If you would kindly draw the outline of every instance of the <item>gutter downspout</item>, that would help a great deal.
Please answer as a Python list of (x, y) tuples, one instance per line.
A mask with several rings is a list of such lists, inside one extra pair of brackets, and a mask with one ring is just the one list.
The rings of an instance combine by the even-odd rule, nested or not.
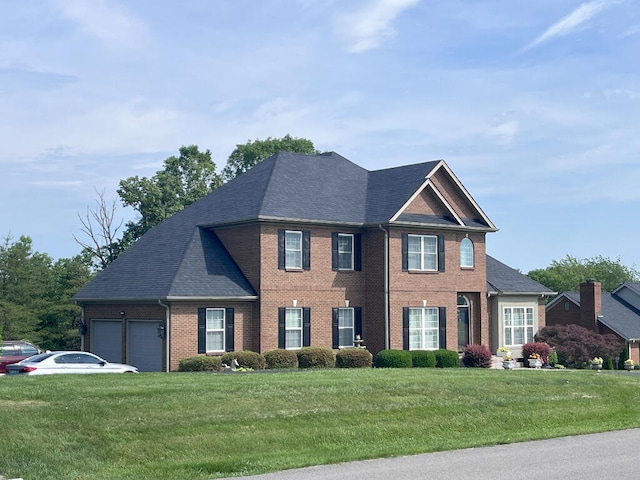
[(385, 233), (384, 248), (384, 298), (385, 308), (384, 312), (385, 316), (385, 349), (390, 349), (390, 328), (389, 321), (390, 317), (389, 312), (389, 231), (380, 224), (377, 226)]
[(165, 314), (165, 371), (170, 373), (170, 335), (171, 331), (170, 326), (170, 306), (161, 302), (163, 301), (159, 299), (158, 302), (159, 305), (165, 308), (166, 313)]

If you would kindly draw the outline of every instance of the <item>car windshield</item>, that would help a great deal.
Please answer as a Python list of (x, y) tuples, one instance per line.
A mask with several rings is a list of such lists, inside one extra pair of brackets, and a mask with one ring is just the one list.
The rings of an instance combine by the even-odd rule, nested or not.
[(31, 356), (24, 360), (22, 361), (25, 362), (34, 363), (38, 363), (48, 358), (54, 354), (50, 352), (51, 353), (44, 353)]

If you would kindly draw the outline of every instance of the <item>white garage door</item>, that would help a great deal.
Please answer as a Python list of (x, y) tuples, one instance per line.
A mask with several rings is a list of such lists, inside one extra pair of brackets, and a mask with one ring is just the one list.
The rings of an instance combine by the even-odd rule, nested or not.
[(91, 349), (90, 351), (110, 362), (122, 363), (122, 321), (118, 320), (93, 320), (91, 324)]
[(127, 363), (137, 367), (142, 372), (155, 372), (162, 371), (162, 339), (158, 337), (158, 326), (159, 322), (139, 321), (129, 321), (128, 326), (128, 359)]

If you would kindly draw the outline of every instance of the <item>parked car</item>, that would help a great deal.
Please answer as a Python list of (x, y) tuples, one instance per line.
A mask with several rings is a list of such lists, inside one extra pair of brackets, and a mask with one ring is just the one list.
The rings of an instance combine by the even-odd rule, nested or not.
[(118, 373), (138, 373), (138, 368), (125, 364), (111, 363), (94, 354), (88, 352), (74, 351), (56, 351), (38, 354), (16, 363), (7, 366), (7, 375), (30, 375), (63, 374)]
[(6, 373), (6, 365), (16, 363), (31, 356), (42, 352), (42, 350), (36, 346), (28, 342), (15, 340), (17, 341), (2, 341), (0, 347), (0, 374)]

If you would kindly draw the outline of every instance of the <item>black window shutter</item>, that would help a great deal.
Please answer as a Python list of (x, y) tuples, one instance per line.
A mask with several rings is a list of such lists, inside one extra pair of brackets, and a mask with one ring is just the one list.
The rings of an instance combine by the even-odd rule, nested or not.
[(337, 270), (339, 269), (338, 248), (338, 233), (333, 231), (331, 235), (332, 237), (332, 270), (336, 271)]
[(278, 348), (283, 349), (285, 348), (285, 335), (286, 331), (285, 322), (285, 308), (281, 306), (278, 310)]
[(198, 353), (202, 354), (206, 353), (206, 308), (198, 308), (198, 337), (197, 341), (198, 343)]
[(354, 269), (357, 271), (361, 271), (362, 268), (361, 263), (361, 234), (357, 232), (354, 236)]
[(446, 307), (439, 307), (439, 346), (442, 350), (447, 348), (446, 335)]
[(443, 272), (445, 271), (445, 247), (444, 236), (442, 235), (438, 235), (437, 240), (438, 238), (438, 271)]
[(403, 307), (403, 350), (409, 350), (409, 307)]
[(310, 231), (306, 230), (302, 232), (303, 250), (303, 270), (310, 270)]
[(355, 307), (354, 309), (355, 321), (355, 325), (354, 336), (356, 335), (360, 335), (361, 340), (363, 338), (362, 325), (362, 308), (360, 307)]
[(404, 233), (402, 235), (402, 271), (408, 271), (408, 234)]
[(306, 307), (303, 310), (303, 346), (311, 346), (311, 337), (310, 339), (311, 334), (310, 319), (310, 308)]
[(225, 349), (228, 353), (234, 351), (234, 308), (225, 308), (226, 331), (225, 332)]
[(333, 308), (332, 311), (332, 348), (336, 349), (339, 348), (339, 308)]
[(285, 229), (278, 229), (278, 269), (285, 269)]

